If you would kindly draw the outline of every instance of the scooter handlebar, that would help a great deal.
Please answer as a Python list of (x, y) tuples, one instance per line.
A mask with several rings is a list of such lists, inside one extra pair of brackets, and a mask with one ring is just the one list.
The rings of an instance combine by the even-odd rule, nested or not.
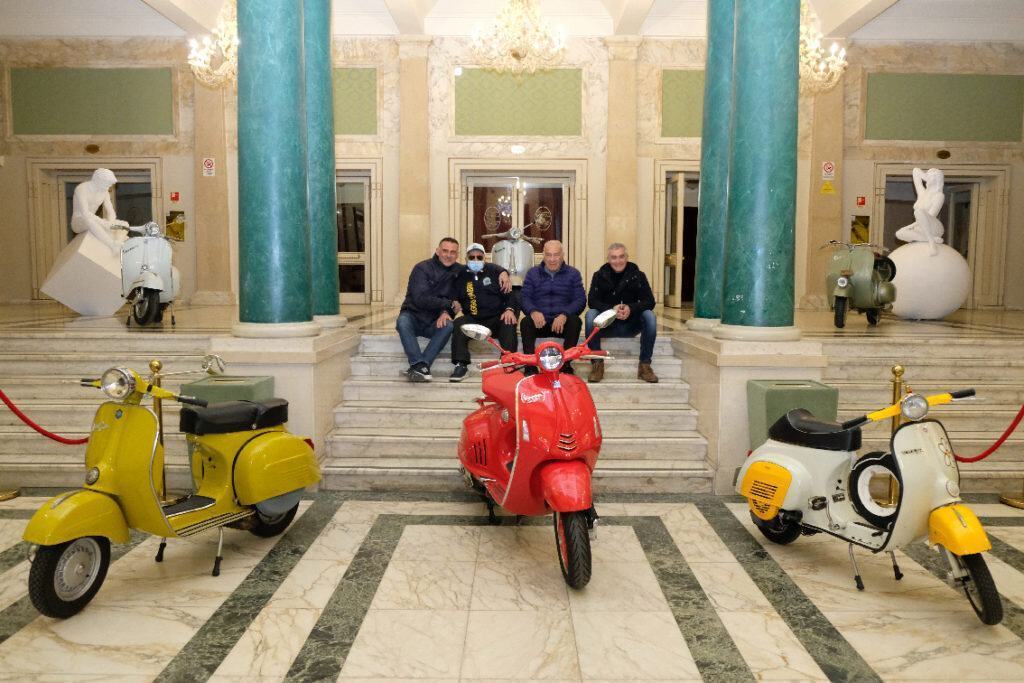
[(974, 389), (967, 389), (963, 390), (951, 392), (949, 393), (953, 400), (958, 399), (973, 397), (976, 393)]

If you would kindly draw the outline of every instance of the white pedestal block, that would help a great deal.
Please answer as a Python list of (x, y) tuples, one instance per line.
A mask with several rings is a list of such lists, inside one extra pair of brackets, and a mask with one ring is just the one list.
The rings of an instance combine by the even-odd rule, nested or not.
[(82, 315), (91, 316), (111, 316), (123, 305), (120, 261), (119, 256), (113, 255), (108, 247), (87, 232), (80, 234), (63, 249), (41, 288), (42, 292)]

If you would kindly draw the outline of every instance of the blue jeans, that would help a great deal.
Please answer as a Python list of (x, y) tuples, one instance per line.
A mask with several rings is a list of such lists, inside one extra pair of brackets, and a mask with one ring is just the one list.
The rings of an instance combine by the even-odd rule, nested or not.
[[(446, 325), (440, 328), (436, 327), (435, 320), (423, 322), (407, 311), (403, 311), (399, 315), (396, 322), (396, 327), (405, 353), (411, 367), (421, 362), (425, 363), (429, 368), (435, 359), (448, 343), (453, 330), (453, 324), (450, 320)], [(417, 337), (429, 338), (426, 348), (421, 351)]]
[[(594, 350), (600, 350), (600, 341), (602, 337), (609, 338), (631, 338), (640, 333), (640, 347), (639, 362), (651, 364), (657, 333), (656, 317), (653, 311), (647, 310), (640, 315), (632, 315), (625, 320), (616, 320), (608, 327), (600, 331), (590, 344), (590, 348)], [(586, 315), (586, 323), (585, 335), (589, 336), (594, 327), (594, 320), (602, 311), (590, 309)]]

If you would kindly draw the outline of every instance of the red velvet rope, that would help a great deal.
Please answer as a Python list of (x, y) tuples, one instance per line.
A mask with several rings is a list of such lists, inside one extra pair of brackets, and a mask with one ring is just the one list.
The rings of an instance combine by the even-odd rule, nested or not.
[(963, 457), (955, 455), (956, 460), (960, 462), (969, 463), (980, 461), (988, 456), (1000, 447), (1015, 429), (1024, 417), (1024, 405), (1023, 404), (1016, 416), (1009, 426), (993, 445), (979, 455), (971, 457)]
[(88, 441), (88, 437), (77, 439), (72, 439), (55, 434), (43, 428), (36, 423), (15, 406), (4, 392), (0, 389), (0, 398), (7, 407), (27, 425), (39, 433), (55, 441), (69, 445), (79, 445), (84, 444)]

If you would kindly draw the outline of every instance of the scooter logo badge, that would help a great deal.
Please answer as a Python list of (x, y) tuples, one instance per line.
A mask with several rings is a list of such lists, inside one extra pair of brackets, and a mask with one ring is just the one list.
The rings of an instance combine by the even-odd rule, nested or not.
[(91, 432), (98, 432), (104, 430), (109, 429), (110, 426), (104, 422), (98, 420), (93, 423)]
[(543, 393), (539, 393), (531, 395), (523, 394), (520, 399), (525, 403), (533, 403), (541, 400), (545, 397)]

